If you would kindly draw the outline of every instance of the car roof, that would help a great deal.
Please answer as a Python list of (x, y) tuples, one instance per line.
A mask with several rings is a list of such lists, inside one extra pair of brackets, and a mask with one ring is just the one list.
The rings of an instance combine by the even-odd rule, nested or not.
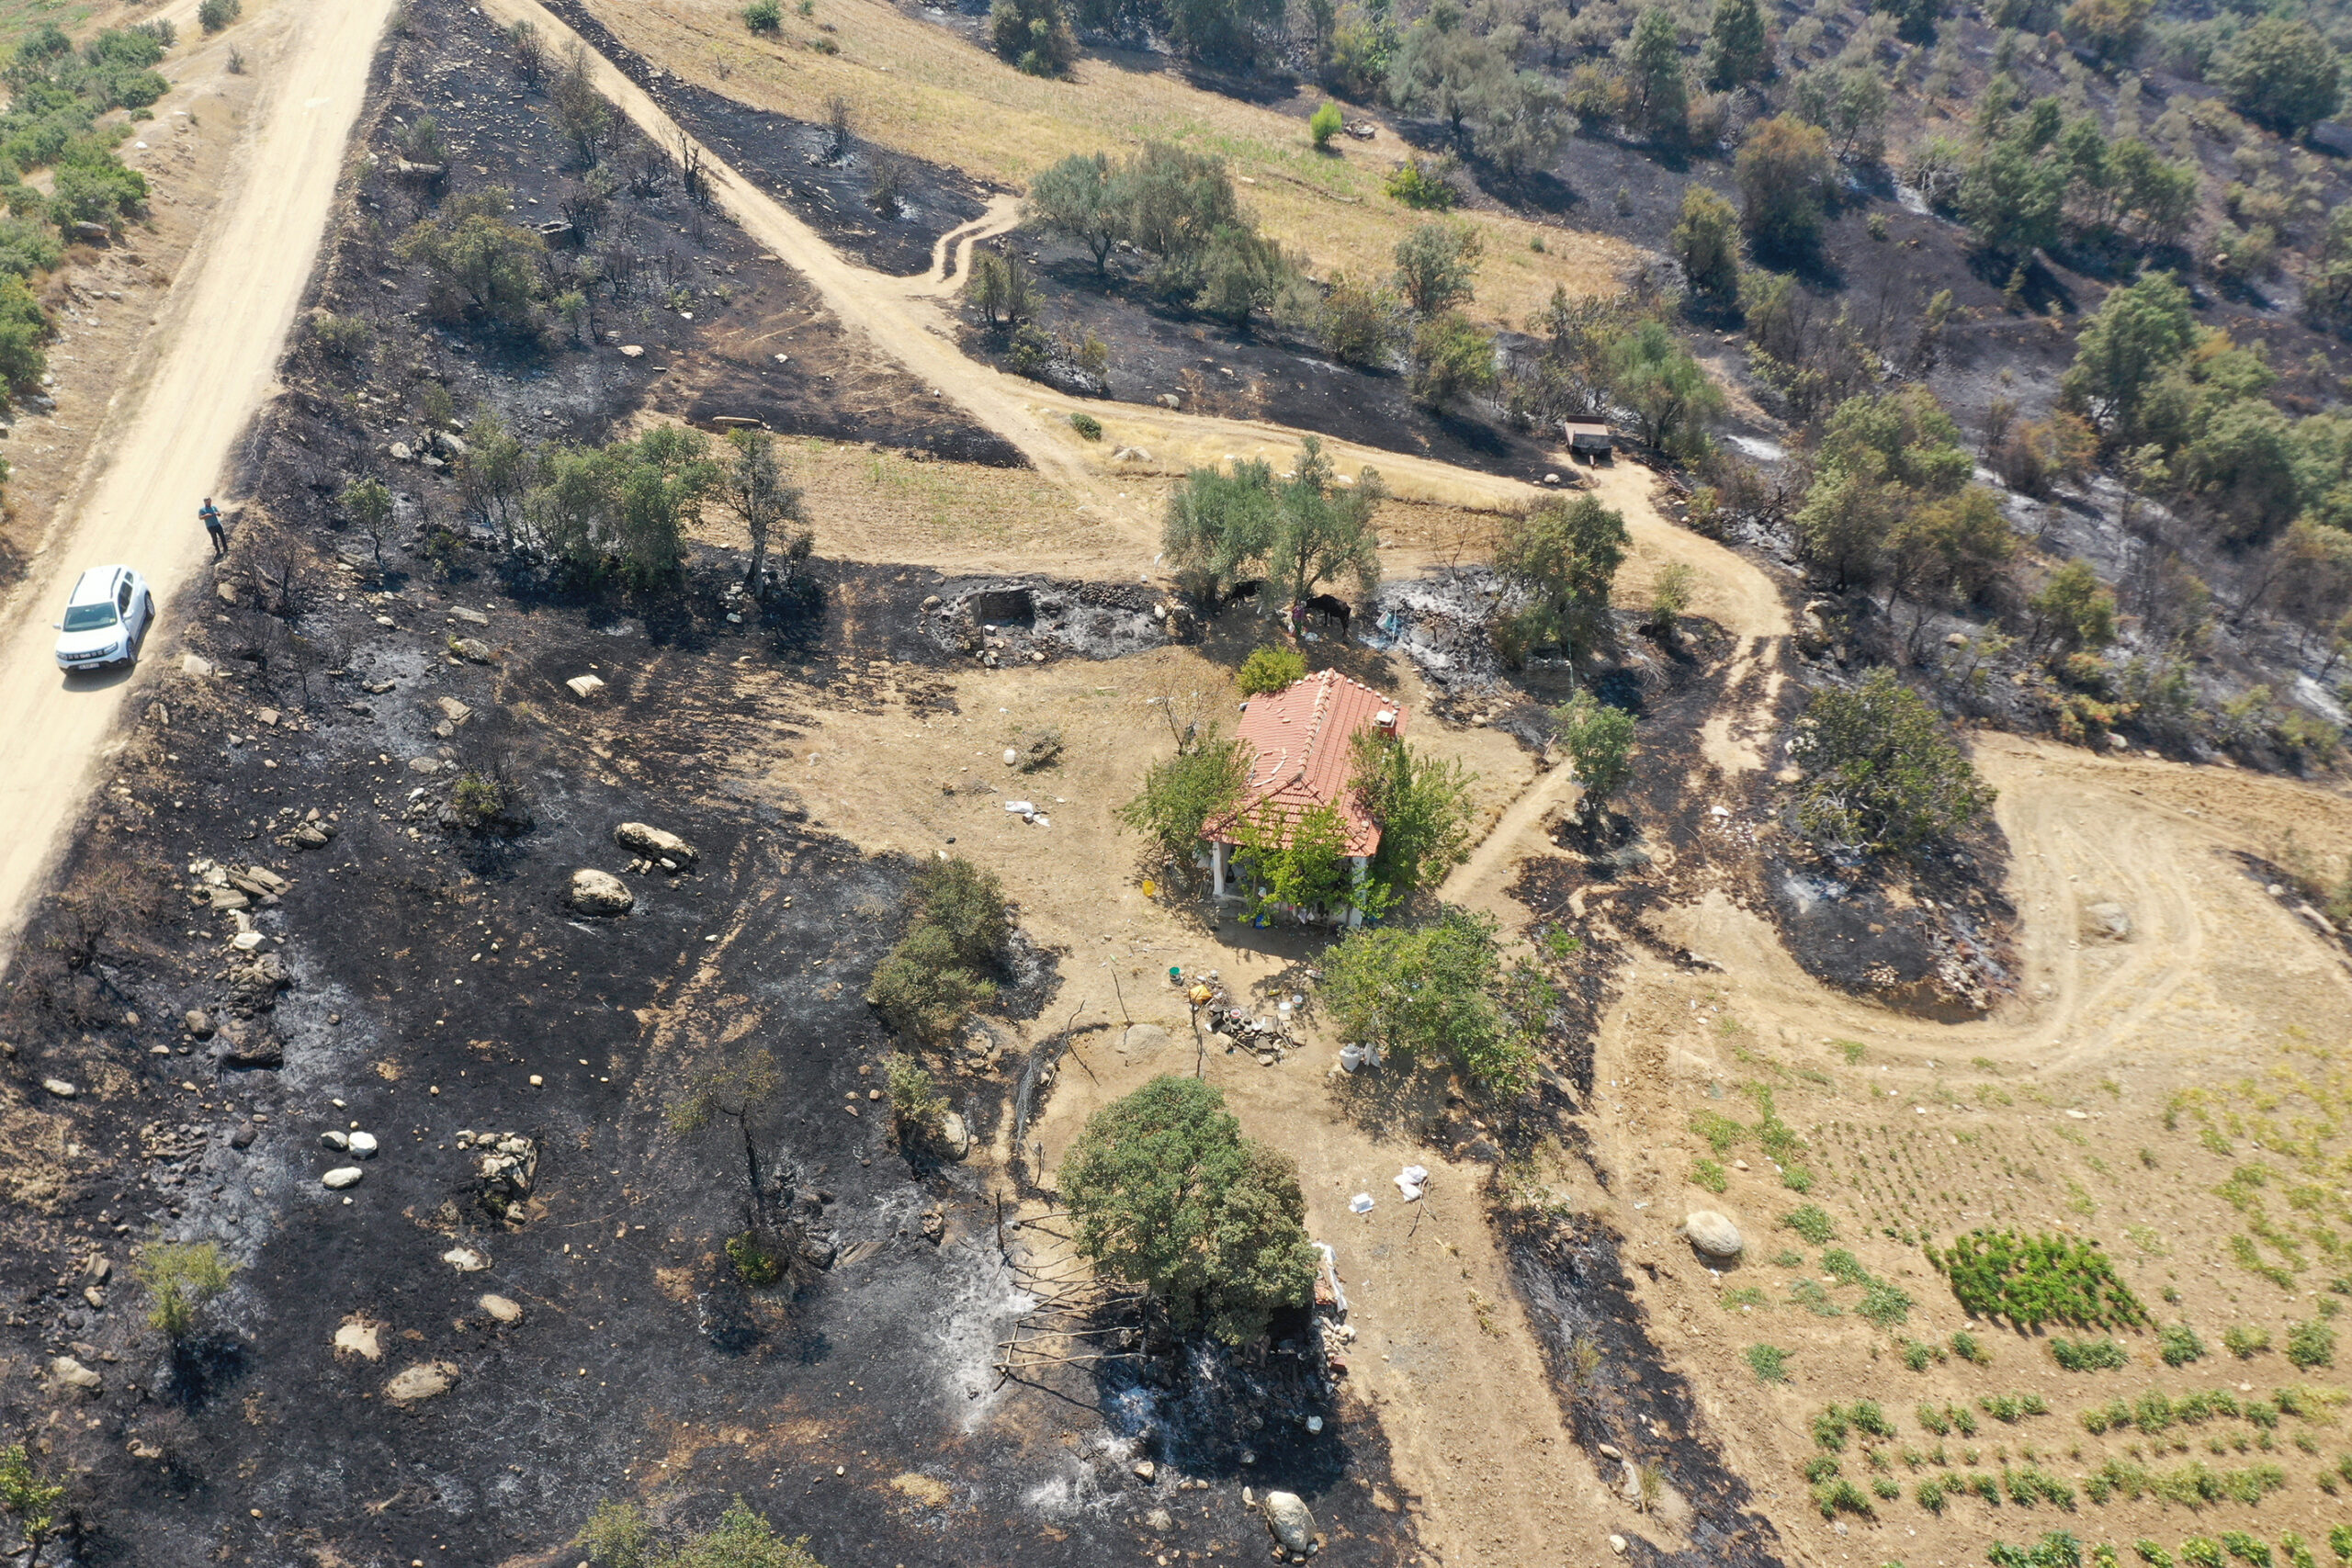
[(111, 598), (119, 577), (130, 570), (119, 566), (91, 568), (81, 576), (69, 598), (69, 605), (93, 603)]

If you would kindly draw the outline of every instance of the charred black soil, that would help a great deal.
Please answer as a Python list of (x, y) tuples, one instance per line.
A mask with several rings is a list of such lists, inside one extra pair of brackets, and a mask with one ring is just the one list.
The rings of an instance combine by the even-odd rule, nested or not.
[[(492, 348), (420, 320), (420, 286), (384, 265), (386, 238), (435, 205), (366, 171), (316, 291), (327, 310), (370, 321), (366, 363), (300, 345), (254, 441), (232, 556), (163, 658), (192, 661), (156, 686), (0, 997), (11, 1209), (0, 1260), (0, 1420), (75, 1484), (80, 1562), (144, 1563), (551, 1560), (603, 1497), (636, 1497), (672, 1520), (704, 1521), (738, 1493), (833, 1563), (1101, 1562), (1151, 1550), (1238, 1556), (1264, 1550), (1238, 1481), (1299, 1489), (1353, 1562), (1406, 1561), (1411, 1525), (1371, 1501), (1388, 1467), (1378, 1428), (1300, 1359), (1163, 1360), (1128, 1378), (1001, 1385), (994, 1346), (1021, 1306), (978, 1164), (904, 1156), (878, 1092), (892, 1045), (862, 998), (875, 961), (899, 935), (906, 866), (833, 838), (773, 776), (814, 711), (848, 705), (955, 706), (920, 609), (935, 572), (821, 564), (783, 613), (735, 621), (719, 592), (742, 563), (697, 558), (683, 590), (643, 598), (562, 590), (467, 525), (445, 469), (390, 459), (381, 446), (407, 434), (426, 453), (427, 384), (506, 410), (526, 435), (594, 441), (663, 396), (646, 363), (695, 376), (759, 293), (801, 286), (695, 212), (672, 175), (627, 206), (698, 302), (661, 311), (625, 289), (611, 299), (642, 358), (539, 341)], [(453, 0), (416, 0), (379, 63), (367, 135), (380, 141), (429, 107), (474, 180), (555, 193), (559, 161), (489, 26)], [(179, 1355), (146, 1326), (130, 1248), (155, 1240), (218, 1242), (240, 1272)], [(335, 531), (332, 495), (367, 471), (389, 477), (401, 511), (382, 547)], [(943, 1089), (984, 1142), (1006, 1111), (1005, 1086), (980, 1057), (936, 1060)], [(729, 1099), (695, 1127), (672, 1117), (695, 1083), (757, 1050), (775, 1063), (773, 1091)], [(1032, 1015), (1055, 991), (1057, 956), (1019, 943), (1004, 1006)], [(635, 897), (625, 916), (585, 915), (569, 892), (580, 869), (612, 873)], [(648, 821), (695, 846), (673, 871), (614, 840), (621, 822)], [(725, 1245), (746, 1232), (780, 1257), (779, 1283), (749, 1285)], [(100, 1375), (89, 1392), (40, 1375), (68, 1354)], [(797, 321), (784, 342), (797, 363), (833, 334)], [(821, 412), (862, 431), (867, 416), (835, 389)], [(1232, 1435), (1263, 1430), (1245, 1467)], [(485, 1178), (493, 1152), (522, 1174)]]
[(877, 271), (908, 277), (929, 273), (937, 238), (983, 215), (988, 189), (957, 170), (875, 147), (855, 135), (854, 125), (819, 125), (757, 109), (673, 76), (632, 51), (576, 0), (553, 0), (548, 7), (649, 95), (695, 138), (721, 152), (730, 165), (810, 225), (834, 248)]
[[(379, 61), (354, 208), (334, 234), (312, 305), (368, 328), (356, 343), (306, 332), (309, 379), (343, 417), (310, 448), (314, 486), (333, 488), (353, 469), (383, 468), (395, 441), (421, 458), (433, 453), (434, 416), (495, 409), (524, 439), (600, 437), (639, 408), (705, 423), (719, 416), (756, 419), (779, 432), (868, 442), (1016, 467), (1019, 457), (843, 330), (805, 282), (694, 198), (673, 158), (617, 121), (594, 179), (548, 112), (544, 83), (524, 79), (511, 46), (490, 23), (450, 0), (421, 0)], [(496, 188), (508, 191), (516, 224), (557, 226), (534, 261), (549, 303), (539, 329), (484, 335), (433, 313), (424, 270), (402, 265), (391, 248), (412, 225), (442, 210), (453, 197)], [(440, 177), (414, 177), (401, 169), (428, 116), (447, 146)]]

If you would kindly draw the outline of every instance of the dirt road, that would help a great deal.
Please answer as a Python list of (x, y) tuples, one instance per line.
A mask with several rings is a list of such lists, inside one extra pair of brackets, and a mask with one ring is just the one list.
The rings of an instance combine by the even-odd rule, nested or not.
[(75, 575), (94, 564), (130, 563), (148, 576), (164, 615), (146, 643), (150, 662), (175, 657), (174, 615), (201, 610), (201, 599), (182, 592), (201, 581), (208, 547), (194, 513), (203, 496), (221, 486), (232, 446), (270, 391), (281, 344), (310, 279), (349, 133), (361, 105), (369, 63), (393, 0), (340, 0), (339, 4), (278, 7), (243, 45), (267, 86), (239, 163), (243, 173), (176, 280), (156, 328), (158, 357), (144, 386), (121, 398), (96, 443), (107, 459), (66, 503), (67, 514), (8, 607), (0, 634), (0, 734), (7, 737), (6, 766), (0, 769), (0, 812), (12, 829), (0, 844), (0, 964), (4, 963), (123, 711), (141, 685), (136, 674), (64, 679), (51, 659), (52, 622)]

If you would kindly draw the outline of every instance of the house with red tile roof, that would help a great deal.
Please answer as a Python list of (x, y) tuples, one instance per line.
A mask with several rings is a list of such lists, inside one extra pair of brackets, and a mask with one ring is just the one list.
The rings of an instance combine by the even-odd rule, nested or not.
[[(1336, 808), (1347, 830), (1343, 852), (1361, 881), (1380, 844), (1381, 829), (1359, 805), (1353, 784), (1353, 740), (1366, 729), (1392, 737), (1400, 736), (1407, 716), (1397, 702), (1333, 671), (1325, 670), (1246, 704), (1237, 737), (1250, 749), (1251, 760), (1240, 799), (1231, 810), (1204, 825), (1215, 890), (1218, 897), (1234, 896), (1228, 885), (1234, 856), (1246, 829), (1284, 844), (1301, 818), (1327, 807)], [(1360, 923), (1361, 912), (1350, 909), (1349, 924)]]

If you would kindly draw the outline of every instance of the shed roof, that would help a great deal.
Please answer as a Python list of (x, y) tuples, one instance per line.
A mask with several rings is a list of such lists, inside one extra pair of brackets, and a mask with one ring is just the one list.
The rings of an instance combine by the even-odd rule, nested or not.
[(1390, 733), (1401, 733), (1407, 715), (1394, 700), (1329, 669), (1248, 703), (1237, 734), (1253, 751), (1241, 805), (1204, 829), (1208, 838), (1228, 840), (1242, 821), (1255, 822), (1263, 829), (1278, 829), (1283, 842), (1299, 817), (1322, 807), (1337, 806), (1348, 829), (1346, 854), (1368, 856), (1377, 851), (1382, 830), (1357, 805), (1352, 787), (1351, 739), (1359, 731), (1374, 727), (1382, 714), (1391, 715)]

